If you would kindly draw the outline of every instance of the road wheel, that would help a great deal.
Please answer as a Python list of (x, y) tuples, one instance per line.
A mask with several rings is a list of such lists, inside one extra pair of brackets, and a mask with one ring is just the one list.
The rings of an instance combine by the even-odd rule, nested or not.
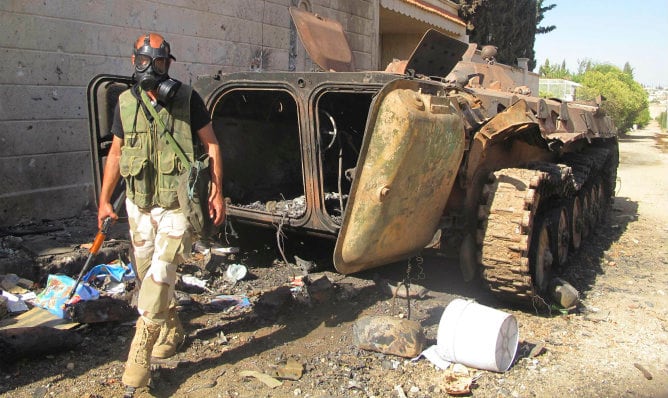
[(571, 242), (571, 232), (568, 213), (566, 207), (561, 205), (556, 209), (552, 210), (549, 215), (551, 246), (551, 250), (554, 256), (554, 265), (559, 268), (565, 265), (568, 259), (569, 249)]
[(552, 273), (552, 265), (554, 261), (554, 256), (552, 252), (550, 243), (549, 218), (545, 217), (540, 217), (536, 221), (533, 238), (531, 244), (529, 257), (531, 266), (533, 273), (533, 283), (537, 292), (541, 295), (547, 291)]
[(592, 212), (591, 197), (590, 192), (588, 189), (581, 193), (580, 198), (582, 206), (581, 205), (581, 210), (582, 228), (581, 232), (582, 239), (587, 238), (592, 230), (592, 226), (591, 217)]
[(570, 215), (571, 245), (574, 250), (578, 250), (581, 245), (584, 226), (584, 220), (582, 212), (582, 200), (580, 196), (575, 196), (571, 199), (570, 206)]
[(596, 202), (596, 207), (597, 211), (595, 223), (597, 224), (601, 222), (605, 218), (606, 210), (608, 205), (608, 201), (605, 194), (605, 190), (603, 182), (598, 182), (592, 187), (593, 191)]
[(601, 204), (599, 200), (599, 188), (600, 184), (599, 182), (595, 182), (587, 189), (586, 194), (589, 199), (589, 210), (587, 214), (586, 213), (588, 223), (589, 233), (593, 233), (596, 228), (600, 216), (601, 208)]

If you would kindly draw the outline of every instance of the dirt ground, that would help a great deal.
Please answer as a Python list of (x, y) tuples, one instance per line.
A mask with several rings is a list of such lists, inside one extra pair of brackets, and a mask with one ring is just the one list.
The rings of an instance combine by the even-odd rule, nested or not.
[[(358, 349), (353, 342), (353, 323), (365, 315), (403, 315), (421, 323), (429, 344), (435, 344), (439, 321), (446, 305), (455, 298), (467, 298), (515, 315), (519, 323), (520, 344), (514, 363), (505, 374), (468, 369), (475, 379), (470, 395), (476, 397), (668, 397), (668, 210), (668, 153), (656, 143), (657, 125), (652, 123), (647, 129), (635, 131), (621, 139), (621, 160), (617, 194), (607, 218), (581, 250), (573, 256), (561, 277), (578, 289), (582, 302), (578, 309), (565, 314), (555, 309), (552, 313), (516, 308), (498, 301), (476, 283), (464, 283), (454, 259), (425, 256), (422, 263), (412, 260), (412, 280), (431, 291), (425, 299), (393, 299), (375, 286), (374, 275), (397, 283), (406, 275), (406, 262), (351, 276), (337, 275), (331, 265), (332, 242), (286, 237), (285, 254), (291, 262), (296, 254), (310, 262), (300, 268), (282, 263), (274, 231), (244, 231), (240, 240), (231, 241), (242, 249), (237, 255), (196, 255), (194, 260), (180, 268), (180, 272), (208, 280), (211, 292), (180, 285), (180, 313), (188, 336), (182, 350), (173, 358), (158, 365), (153, 372), (153, 387), (137, 390), (135, 397), (447, 397), (446, 373), (423, 359), (415, 362), (401, 357)], [(83, 325), (76, 330), (85, 339), (73, 350), (3, 365), (0, 370), (0, 395), (10, 397), (119, 397), (124, 393), (120, 377), (134, 330), (133, 321)], [(76, 247), (91, 237), (94, 231), (80, 227), (95, 220), (93, 214), (84, 214), (81, 220), (52, 221), (56, 231), (41, 234)], [(292, 278), (310, 267), (309, 278), (313, 282), (324, 276), (334, 285), (309, 296), (281, 294)], [(252, 377), (244, 377), (242, 371), (255, 371), (270, 375), (281, 369), (289, 359), (304, 367), (302, 375), (273, 388)], [(224, 308), (206, 303), (215, 294), (246, 295), (255, 308)], [(52, 250), (40, 263), (66, 273), (72, 254)], [(249, 276), (234, 285), (224, 280), (224, 270), (234, 262), (248, 266)], [(110, 246), (124, 245), (124, 231), (116, 229)], [(37, 238), (25, 235), (24, 243)]]

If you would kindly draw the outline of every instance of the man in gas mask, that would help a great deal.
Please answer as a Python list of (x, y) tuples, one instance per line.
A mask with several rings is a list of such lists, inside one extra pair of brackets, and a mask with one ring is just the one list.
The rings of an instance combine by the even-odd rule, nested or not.
[[(135, 43), (132, 59), (136, 84), (121, 94), (116, 108), (112, 127), (113, 139), (105, 166), (98, 211), (98, 221), (100, 225), (107, 216), (118, 219), (111, 204), (111, 196), (121, 176), (126, 180), (126, 205), (137, 272), (141, 283), (137, 306), (140, 314), (122, 380), (130, 392), (147, 385), (150, 377), (150, 356), (164, 358), (173, 355), (185, 338), (173, 301), (177, 265), (189, 257), (192, 246), (191, 228), (179, 205), (177, 194), (178, 177), (184, 169), (183, 154), (190, 160), (208, 154), (211, 182), (208, 200), (208, 214), (215, 226), (221, 225), (225, 216), (222, 189), (222, 163), (219, 146), (206, 108), (200, 95), (190, 87), (168, 77), (168, 71), (173, 58), (169, 45), (161, 35), (149, 33), (139, 37)], [(176, 146), (165, 138), (167, 134), (172, 136)]]

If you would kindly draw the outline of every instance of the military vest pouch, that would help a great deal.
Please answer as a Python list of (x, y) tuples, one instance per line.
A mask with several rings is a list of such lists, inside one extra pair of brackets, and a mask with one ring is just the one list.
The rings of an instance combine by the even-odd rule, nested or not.
[(201, 158), (191, 163), (190, 167), (185, 169), (178, 177), (179, 181), (177, 192), (179, 205), (181, 210), (191, 225), (193, 232), (201, 237), (207, 237), (213, 232), (213, 222), (209, 216), (208, 205), (208, 199), (211, 179), (208, 161), (208, 157), (204, 154)]

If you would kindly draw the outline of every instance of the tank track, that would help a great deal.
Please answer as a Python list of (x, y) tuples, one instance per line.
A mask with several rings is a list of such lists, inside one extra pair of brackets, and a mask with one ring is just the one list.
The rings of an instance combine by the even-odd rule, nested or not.
[[(489, 182), (485, 185), (478, 213), (478, 225), (477, 240), (480, 250), (479, 262), (482, 270), (482, 278), (491, 292), (502, 300), (522, 304), (530, 304), (543, 301), (533, 279), (530, 258), (531, 241), (536, 220), (554, 204), (559, 203), (587, 188), (596, 180), (602, 180), (605, 186), (610, 184), (610, 179), (616, 178), (616, 161), (608, 148), (590, 147), (579, 153), (566, 154), (559, 164), (551, 163), (534, 163), (525, 168), (511, 168), (498, 170), (490, 174)], [(614, 193), (614, 188), (605, 190)]]
[(541, 193), (549, 176), (548, 172), (526, 169), (503, 169), (490, 174), (490, 181), (482, 193), (487, 196), (487, 203), (480, 207), (479, 215), (482, 220), (478, 234), (481, 253), (482, 276), (491, 292), (505, 301), (518, 302), (530, 302), (537, 293), (534, 289), (528, 255), (533, 221), (540, 201)]

